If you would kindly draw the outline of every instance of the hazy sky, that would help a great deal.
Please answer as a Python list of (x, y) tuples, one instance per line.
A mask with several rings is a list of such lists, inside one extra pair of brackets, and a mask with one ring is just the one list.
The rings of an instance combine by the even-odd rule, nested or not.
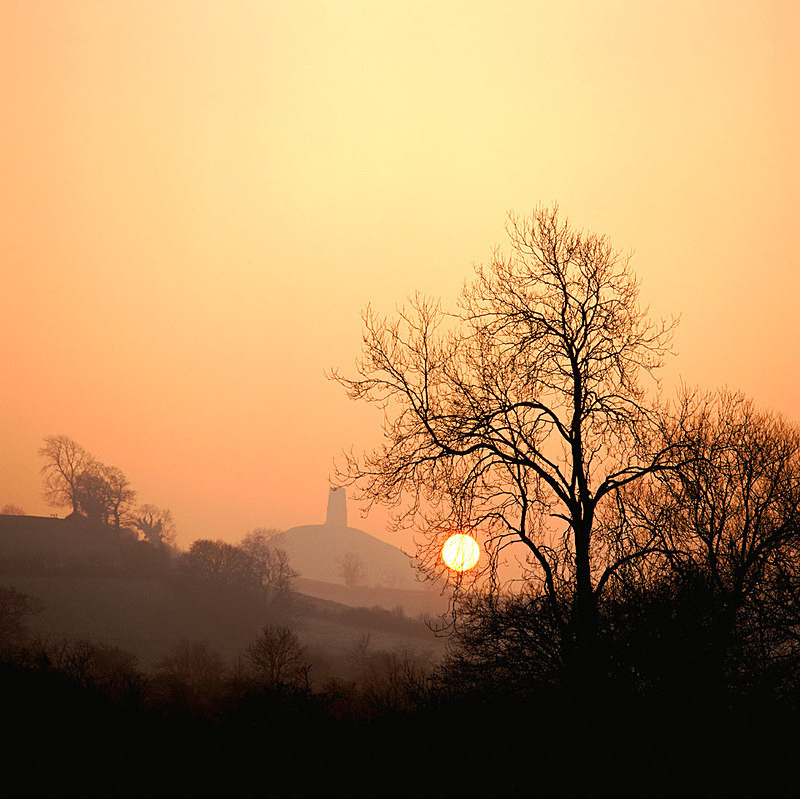
[[(577, 227), (608, 234), (615, 246), (629, 251), (654, 316), (682, 315), (668, 380), (741, 389), (760, 403), (800, 422), (800, 266), (796, 249), (800, 206), (800, 6), (793, 2), (600, 0), (531, 2), (287, 0), (6, 0), (0, 8), (0, 349), (4, 379), (0, 393), (0, 499), (45, 515), (37, 452), (44, 435), (65, 433), (128, 475), (143, 500), (173, 509), (182, 546), (201, 536), (237, 540), (252, 527), (323, 522), (333, 458), (343, 449), (378, 443), (376, 411), (350, 403), (324, 373), (331, 365), (350, 371), (360, 342), (360, 311), (368, 302), (387, 313), (416, 290), (452, 300), (475, 265), (505, 243), (505, 215), (556, 201)], [(356, 523), (382, 537), (379, 517)]]

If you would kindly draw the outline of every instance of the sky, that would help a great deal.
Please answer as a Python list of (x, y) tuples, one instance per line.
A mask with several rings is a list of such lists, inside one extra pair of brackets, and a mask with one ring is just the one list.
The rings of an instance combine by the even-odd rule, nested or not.
[[(285, 528), (324, 521), (329, 480), (341, 450), (368, 448), (381, 440), (378, 411), (352, 402), (325, 375), (333, 367), (352, 375), (366, 304), (389, 315), (417, 290), (451, 304), (474, 268), (506, 244), (507, 215), (555, 203), (577, 228), (608, 235), (615, 247), (629, 253), (652, 317), (682, 317), (663, 383), (741, 390), (760, 405), (800, 423), (800, 264), (796, 250), (800, 199), (800, 7), (795, 2), (590, 0), (539, 2), (313, 0), (5, 0), (0, 9), (0, 346), (4, 379), (0, 393), (0, 500), (46, 516), (37, 452), (45, 435), (68, 434), (103, 462), (123, 469), (143, 501), (172, 509), (182, 547), (201, 537), (236, 541), (256, 526)], [(351, 502), (351, 524), (393, 542), (380, 513), (361, 520)]]

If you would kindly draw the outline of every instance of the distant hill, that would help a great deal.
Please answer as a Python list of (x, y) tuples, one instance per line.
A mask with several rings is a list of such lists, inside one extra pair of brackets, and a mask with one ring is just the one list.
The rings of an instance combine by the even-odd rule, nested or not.
[(1, 575), (0, 586), (12, 587), (41, 602), (43, 609), (27, 620), (33, 632), (51, 639), (88, 640), (120, 647), (135, 654), (145, 668), (150, 668), (183, 640), (206, 642), (231, 664), (257, 636), (265, 623), (276, 623), (290, 626), (306, 645), (332, 662), (346, 661), (348, 652), (362, 635), (370, 635), (375, 645), (382, 648), (409, 647), (416, 649), (439, 650), (443, 644), (422, 623), (405, 614), (377, 608), (378, 602), (369, 602), (368, 608), (355, 608), (332, 600), (293, 595), (287, 605), (269, 606), (258, 595), (229, 586), (216, 586), (161, 577), (120, 577)]
[(440, 586), (427, 583), (420, 585), (413, 589), (356, 586), (352, 587), (325, 581), (318, 581), (299, 577), (293, 583), (296, 590), (303, 595), (330, 601), (349, 607), (380, 608), (391, 611), (400, 608), (409, 617), (427, 616), (435, 619), (447, 613), (449, 606), (449, 593), (442, 591)]
[(373, 587), (419, 589), (423, 587), (417, 578), (413, 559), (396, 547), (356, 528), (333, 524), (318, 524), (294, 527), (275, 536), (271, 541), (274, 546), (285, 550), (289, 556), (292, 567), (300, 572), (300, 576), (307, 579), (342, 584), (346, 583), (342, 573), (342, 559), (348, 555), (356, 557), (363, 565), (363, 575), (358, 584)]
[(240, 585), (219, 585), (192, 577), (174, 568), (168, 552), (159, 552), (130, 532), (70, 519), (0, 515), (0, 587), (14, 588), (41, 602), (42, 609), (28, 620), (31, 631), (48, 639), (82, 639), (118, 646), (134, 653), (145, 667), (151, 667), (181, 640), (204, 641), (233, 663), (267, 622), (291, 625), (313, 654), (316, 680), (347, 670), (350, 650), (367, 635), (375, 648), (406, 648), (440, 652), (442, 644), (423, 623), (413, 618), (420, 614), (434, 616), (441, 612), (442, 597), (415, 581), (409, 558), (396, 548), (361, 531), (334, 525), (313, 525), (288, 531), (274, 540), (298, 554), (298, 571), (316, 560), (327, 558), (335, 571), (335, 559), (340, 552), (356, 553), (374, 573), (395, 569), (414, 590), (391, 588), (347, 587), (323, 569), (330, 581), (296, 580), (296, 593), (280, 604), (265, 603), (263, 594)]
[(326, 523), (293, 527), (275, 536), (271, 541), (274, 546), (287, 552), (292, 566), (304, 579), (342, 585), (346, 583), (342, 568), (343, 559), (350, 557), (360, 564), (362, 573), (355, 586), (364, 587), (418, 590), (430, 589), (419, 581), (414, 560), (400, 549), (361, 530), (347, 524), (347, 502), (344, 488), (331, 488), (329, 492)]

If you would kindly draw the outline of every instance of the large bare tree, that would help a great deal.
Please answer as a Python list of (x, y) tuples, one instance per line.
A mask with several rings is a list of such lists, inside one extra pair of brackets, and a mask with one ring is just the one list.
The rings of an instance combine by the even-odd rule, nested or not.
[(80, 484), (84, 473), (94, 462), (93, 457), (82, 446), (66, 435), (49, 435), (44, 438), (43, 446), (39, 450), (39, 455), (46, 460), (41, 470), (44, 478), (44, 495), (49, 504), (55, 507), (72, 507), (72, 513), (80, 513)]
[(44, 476), (45, 498), (54, 506), (72, 506), (72, 512), (105, 524), (112, 523), (119, 531), (122, 519), (132, 507), (137, 493), (131, 488), (129, 480), (119, 468), (106, 465), (98, 461), (78, 443), (64, 435), (47, 435), (38, 453), (46, 460), (41, 470)]
[[(606, 237), (577, 231), (552, 208), (538, 208), (528, 217), (509, 217), (510, 254), (495, 251), (489, 264), (477, 267), (474, 280), (464, 286), (456, 312), (444, 313), (439, 303), (417, 297), (392, 320), (365, 310), (363, 348), (354, 379), (333, 373), (352, 399), (376, 403), (385, 410), (384, 444), (362, 456), (350, 454), (339, 471), (340, 482), (356, 485), (360, 500), (392, 506), (396, 524), (414, 526), (427, 536), (420, 556), (435, 569), (443, 539), (454, 530), (467, 531), (484, 544), (489, 576), (495, 575), (500, 553), (512, 543), (523, 548), (529, 563), (528, 581), (557, 607), (565, 643), (579, 652), (594, 639), (599, 590), (620, 565), (600, 517), (622, 487), (665, 465), (669, 448), (652, 448), (655, 414), (644, 376), (655, 374), (669, 350), (675, 321), (652, 322), (639, 302), (639, 288), (626, 256), (615, 250)], [(628, 550), (619, 557), (629, 561), (637, 554)]]

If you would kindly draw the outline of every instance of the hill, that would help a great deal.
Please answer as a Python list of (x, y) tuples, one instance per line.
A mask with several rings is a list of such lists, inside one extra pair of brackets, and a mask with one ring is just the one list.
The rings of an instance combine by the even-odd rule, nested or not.
[(306, 596), (331, 601), (344, 606), (355, 607), (379, 608), (393, 611), (399, 608), (408, 616), (413, 617), (424, 616), (437, 617), (447, 612), (449, 604), (449, 596), (433, 587), (427, 587), (423, 584), (413, 589), (374, 587), (368, 586), (346, 586), (341, 584), (298, 577), (294, 582), (295, 590)]
[(317, 661), (316, 678), (323, 672), (337, 673), (357, 641), (368, 635), (374, 648), (440, 652), (443, 644), (421, 621), (405, 615), (399, 607), (393, 611), (374, 606), (358, 608), (297, 593), (287, 603), (271, 606), (252, 593), (232, 587), (211, 586), (160, 577), (113, 577), (4, 575), (0, 576), (0, 586), (12, 587), (40, 601), (43, 609), (28, 621), (32, 632), (49, 639), (85, 640), (117, 647), (135, 654), (144, 668), (151, 668), (183, 641), (202, 641), (221, 654), (229, 664), (234, 663), (267, 623), (291, 626)]
[(343, 559), (348, 555), (357, 558), (361, 566), (362, 574), (357, 585), (391, 588), (419, 589), (421, 585), (417, 578), (413, 559), (399, 549), (361, 530), (347, 526), (331, 524), (296, 526), (270, 539), (274, 546), (285, 550), (289, 556), (291, 564), (306, 579), (345, 584), (342, 567)]
[(143, 541), (139, 541), (135, 533), (124, 528), (117, 530), (106, 525), (93, 523), (81, 518), (68, 518), (25, 516), (0, 514), (0, 573), (60, 574), (71, 573), (113, 575), (138, 571), (161, 558), (162, 554)]
[(28, 620), (31, 631), (48, 639), (83, 639), (131, 651), (146, 669), (152, 667), (182, 641), (203, 641), (233, 664), (267, 623), (291, 626), (314, 657), (316, 680), (343, 672), (356, 642), (368, 639), (373, 647), (389, 650), (402, 649), (440, 654), (443, 643), (415, 615), (435, 615), (441, 611), (429, 600), (442, 598), (433, 592), (386, 589), (355, 588), (307, 580), (297, 581), (295, 593), (268, 603), (263, 594), (245, 585), (216, 583), (181, 572), (164, 553), (153, 552), (153, 546), (107, 527), (101, 529), (65, 519), (0, 515), (0, 587), (13, 588), (39, 601), (43, 609)]

